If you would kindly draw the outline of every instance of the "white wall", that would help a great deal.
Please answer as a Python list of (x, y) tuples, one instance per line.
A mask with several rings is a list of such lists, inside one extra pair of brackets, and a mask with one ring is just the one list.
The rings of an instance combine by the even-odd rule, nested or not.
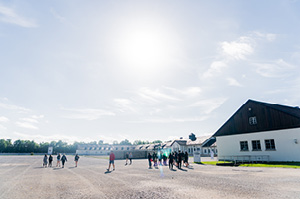
[[(300, 162), (300, 128), (293, 128), (295, 129), (278, 130), (274, 131), (270, 131), (255, 133), (251, 133), (238, 135), (224, 136), (217, 137), (218, 155), (221, 159), (222, 156), (243, 155), (269, 155), (271, 161), (291, 161)], [(265, 145), (265, 139), (274, 139), (275, 143), (276, 150), (272, 151), (266, 150)], [(261, 146), (261, 151), (252, 151), (252, 140), (260, 140)], [(240, 151), (240, 141), (248, 141), (248, 145), (249, 151)], [(298, 144), (295, 143), (294, 139), (298, 139)]]

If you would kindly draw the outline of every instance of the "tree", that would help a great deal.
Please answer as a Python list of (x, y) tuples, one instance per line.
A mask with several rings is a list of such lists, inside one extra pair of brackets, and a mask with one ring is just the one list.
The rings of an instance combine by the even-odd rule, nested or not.
[(126, 139), (122, 141), (121, 140), (120, 145), (133, 145), (128, 141), (130, 140)]
[(99, 140), (98, 143), (98, 145), (103, 145), (104, 141), (103, 140)]
[(195, 135), (195, 134), (192, 133), (189, 135), (189, 139), (193, 141), (195, 141), (197, 139)]
[(0, 139), (0, 152), (2, 153), (6, 151), (7, 145), (7, 141), (3, 139)]
[(162, 143), (162, 141), (160, 140), (155, 140), (152, 142), (153, 144), (158, 143)]

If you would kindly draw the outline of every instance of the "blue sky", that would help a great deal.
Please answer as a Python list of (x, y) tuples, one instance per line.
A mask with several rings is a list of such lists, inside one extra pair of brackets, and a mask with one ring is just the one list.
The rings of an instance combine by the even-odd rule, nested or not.
[(300, 106), (300, 29), (300, 2), (296, 0), (258, 1), (149, 1), (31, 1), (16, 1), (0, 0), (0, 138), (23, 139), (34, 140), (38, 142), (62, 139), (67, 142), (101, 140), (111, 143), (115, 140), (167, 140), (180, 137), (186, 137), (192, 132), (198, 136), (211, 135), (248, 99), (294, 106)]

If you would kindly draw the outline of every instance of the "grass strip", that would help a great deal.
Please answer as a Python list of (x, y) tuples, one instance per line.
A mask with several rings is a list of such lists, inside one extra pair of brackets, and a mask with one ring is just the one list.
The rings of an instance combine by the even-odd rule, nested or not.
[[(300, 167), (300, 162), (270, 162), (268, 163), (258, 163), (240, 164), (237, 166), (242, 167), (261, 167), (278, 168), (295, 168), (299, 169)], [(217, 162), (218, 161), (209, 161), (207, 162), (202, 162), (199, 164), (208, 165), (216, 165), (218, 163), (229, 163), (231, 162), (225, 161), (226, 162), (221, 161)]]

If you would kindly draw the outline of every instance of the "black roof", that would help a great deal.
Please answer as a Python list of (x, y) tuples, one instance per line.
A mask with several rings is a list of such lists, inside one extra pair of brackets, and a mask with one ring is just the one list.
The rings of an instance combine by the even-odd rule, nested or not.
[[(295, 107), (277, 104), (273, 104), (251, 100), (249, 100), (244, 104), (223, 124), (217, 131), (213, 136), (224, 136), (238, 134), (248, 133), (252, 133), (264, 131), (276, 130), (300, 127), (300, 107)], [(257, 125), (249, 125), (249, 117), (254, 116), (258, 119)]]
[(209, 147), (215, 143), (216, 141), (217, 140), (213, 137), (212, 137), (201, 147)]

